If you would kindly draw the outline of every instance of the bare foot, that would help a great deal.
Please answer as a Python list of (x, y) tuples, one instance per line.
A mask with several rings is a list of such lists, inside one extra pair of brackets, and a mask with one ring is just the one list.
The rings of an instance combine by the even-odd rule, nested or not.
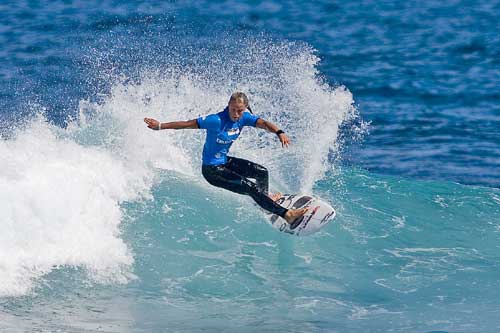
[(289, 224), (293, 224), (293, 222), (302, 216), (307, 212), (309, 208), (303, 208), (299, 209), (289, 209), (285, 215), (285, 219)]
[(282, 196), (283, 195), (279, 192), (276, 193), (268, 196), (274, 201), (275, 201), (279, 200)]

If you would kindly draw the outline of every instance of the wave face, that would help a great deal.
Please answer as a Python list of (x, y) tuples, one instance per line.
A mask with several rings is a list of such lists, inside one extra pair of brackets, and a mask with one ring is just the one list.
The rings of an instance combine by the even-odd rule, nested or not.
[[(97, 330), (105, 326), (112, 331), (169, 328), (173, 330), (229, 329), (243, 327), (271, 330), (278, 326), (285, 330), (381, 330), (410, 328), (415, 331), (462, 330), (471, 327), (486, 331), (494, 330), (498, 308), (498, 277), (494, 269), (500, 259), (496, 246), (500, 237), (500, 192), (494, 189), (439, 182), (420, 182), (373, 175), (358, 170), (346, 169), (330, 173), (314, 184), (314, 193), (332, 203), (339, 215), (327, 228), (312, 236), (299, 238), (277, 232), (266, 223), (264, 214), (257, 210), (250, 199), (210, 187), (196, 173), (178, 170), (175, 164), (161, 169), (132, 167), (107, 151), (78, 145), (61, 139), (52, 149), (42, 150), (39, 163), (32, 157), (33, 169), (22, 174), (43, 173), (42, 181), (30, 180), (29, 194), (20, 193), (27, 176), (18, 177), (10, 200), (14, 202), (12, 218), (2, 234), (2, 315), (2, 328), (26, 327)], [(146, 132), (160, 141), (164, 133)]]
[[(424, 4), (426, 11), (383, 3), (372, 11), (356, 6), (319, 1), (306, 3), (269, 2), (258, 4), (229, 1), (223, 5), (202, 1), (191, 4), (165, 3), (153, 7), (146, 3), (26, 4), (5, 8), (0, 41), (6, 41), (0, 72), (0, 186), (0, 330), (83, 331), (318, 331), (337, 332), (394, 331), (402, 332), (461, 331), (492, 332), (498, 330), (500, 205), (496, 138), (498, 119), (491, 67), (496, 61), (494, 43), (498, 34), (489, 34), (491, 5), (483, 4), (459, 17), (444, 15), (462, 4)], [(337, 218), (314, 236), (297, 238), (274, 231), (250, 198), (212, 187), (200, 175), (201, 152), (205, 135), (202, 130), (150, 131), (141, 120), (146, 116), (168, 121), (193, 118), (222, 110), (234, 90), (247, 92), (254, 112), (282, 127), (292, 138), (290, 149), (283, 149), (274, 135), (247, 127), (232, 148), (231, 154), (258, 162), (269, 169), (274, 191), (314, 193), (337, 209)], [(425, 49), (450, 56), (446, 65)], [(433, 74), (416, 77), (415, 68), (424, 71), (428, 64)], [(426, 12), (439, 19), (418, 21)], [(468, 70), (466, 78), (460, 76), (463, 61)], [(470, 20), (484, 22), (468, 30)], [(487, 32), (483, 40), (475, 35), (482, 29)], [(441, 33), (429, 37), (429, 26)]]

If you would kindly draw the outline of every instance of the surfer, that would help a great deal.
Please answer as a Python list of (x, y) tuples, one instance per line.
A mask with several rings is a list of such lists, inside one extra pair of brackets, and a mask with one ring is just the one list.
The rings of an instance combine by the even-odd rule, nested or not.
[(268, 171), (265, 167), (250, 161), (227, 155), (232, 144), (239, 136), (243, 127), (248, 126), (257, 127), (276, 134), (283, 147), (288, 147), (290, 141), (286, 134), (274, 124), (257, 116), (252, 113), (247, 96), (242, 92), (235, 92), (231, 96), (227, 106), (223, 111), (194, 119), (185, 121), (178, 121), (162, 123), (152, 118), (145, 118), (144, 121), (151, 130), (173, 129), (207, 129), (206, 141), (203, 148), (202, 165), (202, 173), (204, 177), (211, 185), (223, 188), (233, 192), (251, 196), (258, 205), (264, 209), (285, 219), (294, 228), (294, 221), (301, 222), (299, 218), (307, 212), (307, 208), (297, 209), (286, 209), (275, 202), (281, 197), (280, 192), (269, 196), (269, 180)]

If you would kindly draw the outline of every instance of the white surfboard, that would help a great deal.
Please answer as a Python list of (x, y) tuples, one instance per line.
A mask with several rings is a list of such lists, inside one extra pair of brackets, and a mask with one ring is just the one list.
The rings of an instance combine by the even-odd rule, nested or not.
[(298, 194), (285, 194), (276, 202), (287, 209), (296, 209), (308, 207), (309, 209), (307, 213), (294, 223), (291, 225), (282, 218), (277, 215), (271, 214), (269, 216), (269, 223), (276, 229), (283, 232), (299, 236), (303, 236), (312, 234), (318, 231), (330, 222), (335, 217), (336, 213), (334, 209), (327, 203), (310, 195)]

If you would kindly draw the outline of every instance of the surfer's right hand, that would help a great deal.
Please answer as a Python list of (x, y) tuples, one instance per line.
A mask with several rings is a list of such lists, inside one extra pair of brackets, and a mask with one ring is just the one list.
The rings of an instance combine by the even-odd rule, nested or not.
[(148, 125), (148, 128), (155, 130), (159, 130), (160, 123), (159, 121), (152, 118), (144, 118), (144, 122)]

